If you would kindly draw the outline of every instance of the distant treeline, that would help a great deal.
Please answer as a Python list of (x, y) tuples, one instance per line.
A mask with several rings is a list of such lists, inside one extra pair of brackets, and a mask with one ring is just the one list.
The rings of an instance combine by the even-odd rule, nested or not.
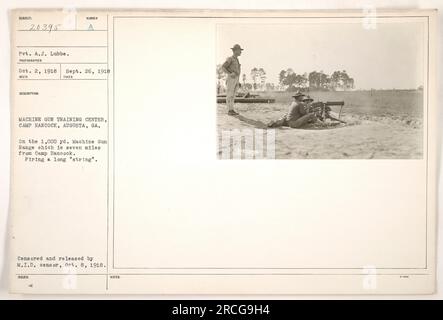
[[(251, 83), (247, 82), (247, 78), (246, 74), (242, 74), (240, 81), (244, 88), (248, 90), (269, 91), (288, 91), (303, 90), (307, 89), (311, 90), (330, 91), (341, 91), (354, 89), (354, 79), (349, 76), (345, 70), (339, 71), (334, 71), (330, 76), (322, 71), (313, 71), (309, 73), (297, 74), (290, 68), (280, 71), (279, 76), (279, 82), (277, 85), (273, 83), (267, 82), (267, 72), (262, 68), (254, 67), (250, 72)], [(226, 75), (219, 64), (216, 69), (217, 77), (217, 87), (220, 94), (224, 89), (224, 83), (226, 79)]]
[(289, 91), (297, 90), (307, 88), (311, 90), (322, 90), (326, 91), (347, 90), (354, 88), (354, 79), (349, 76), (345, 70), (341, 71), (334, 71), (330, 76), (322, 71), (318, 72), (316, 70), (309, 73), (299, 74), (290, 69), (280, 71), (279, 76), (279, 85)]

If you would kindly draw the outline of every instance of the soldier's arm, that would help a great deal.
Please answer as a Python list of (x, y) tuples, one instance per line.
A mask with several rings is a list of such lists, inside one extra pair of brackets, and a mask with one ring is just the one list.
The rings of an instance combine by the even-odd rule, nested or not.
[(228, 69), (232, 62), (232, 60), (229, 56), (229, 58), (227, 58), (225, 62), (224, 62), (222, 66), (222, 70), (227, 74), (230, 75), (231, 73)]
[(301, 115), (305, 115), (308, 114), (308, 110), (306, 106), (301, 104), (297, 107), (299, 108), (299, 112)]

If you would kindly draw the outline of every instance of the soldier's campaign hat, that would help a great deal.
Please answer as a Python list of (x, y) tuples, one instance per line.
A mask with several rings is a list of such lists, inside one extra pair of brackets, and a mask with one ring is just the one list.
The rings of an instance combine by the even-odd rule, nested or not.
[(245, 50), (241, 48), (239, 44), (236, 44), (230, 49), (235, 50)]
[(292, 96), (294, 98), (296, 98), (306, 96), (304, 94), (299, 91)]
[(313, 99), (308, 95), (309, 96), (305, 96), (302, 100), (303, 101), (307, 101), (311, 102), (315, 100)]

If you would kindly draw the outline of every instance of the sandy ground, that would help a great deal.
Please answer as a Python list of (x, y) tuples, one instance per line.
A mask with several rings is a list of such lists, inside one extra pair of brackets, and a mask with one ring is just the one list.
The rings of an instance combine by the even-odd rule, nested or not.
[[(349, 123), (346, 125), (332, 126), (325, 129), (296, 129), (285, 127), (275, 129), (276, 144), (275, 159), (297, 159), (301, 158), (328, 159), (413, 159), (422, 158), (423, 142), (423, 133), (421, 119), (406, 116), (398, 117), (361, 115), (347, 113), (341, 118)], [(220, 158), (222, 153), (221, 138), (221, 130), (265, 128), (267, 123), (280, 117), (284, 112), (286, 106), (275, 104), (258, 105), (254, 104), (236, 104), (236, 108), (240, 115), (235, 117), (227, 115), (227, 110), (224, 104), (217, 105), (219, 144), (218, 154)]]

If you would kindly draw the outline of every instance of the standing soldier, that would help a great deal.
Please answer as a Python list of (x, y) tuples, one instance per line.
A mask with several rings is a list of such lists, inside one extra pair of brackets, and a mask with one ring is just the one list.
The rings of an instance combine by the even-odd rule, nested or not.
[(234, 101), (238, 87), (240, 87), (239, 78), (241, 71), (241, 66), (239, 62), (238, 57), (241, 55), (242, 49), (239, 44), (235, 44), (232, 48), (233, 54), (232, 56), (227, 58), (227, 59), (222, 66), (222, 70), (227, 74), (226, 85), (227, 89), (226, 96), (226, 103), (228, 107), (228, 115), (239, 115), (234, 109)]

